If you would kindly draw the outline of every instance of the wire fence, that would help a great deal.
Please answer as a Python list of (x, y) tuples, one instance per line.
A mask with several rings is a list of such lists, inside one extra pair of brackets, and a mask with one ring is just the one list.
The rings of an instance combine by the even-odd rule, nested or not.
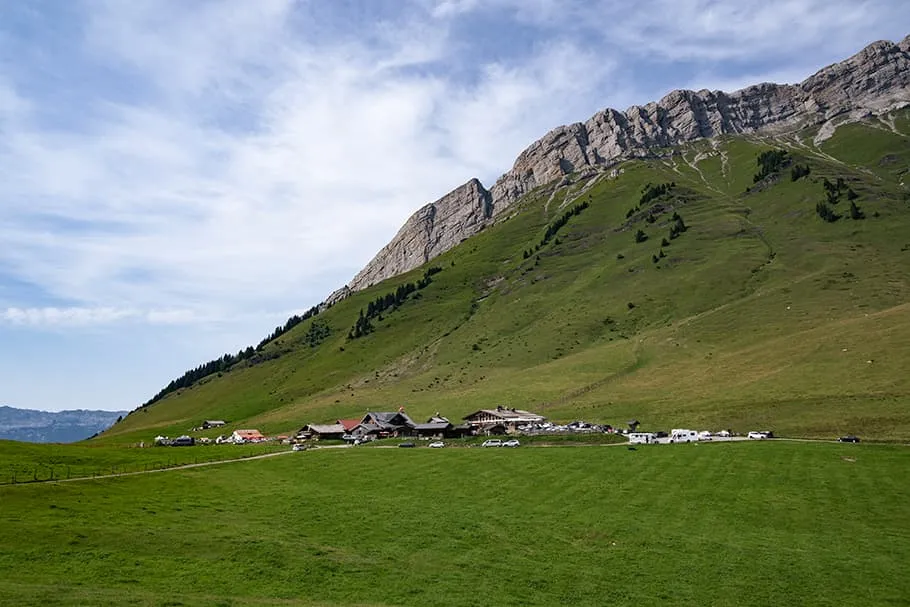
[[(142, 455), (138, 457), (139, 461), (98, 462), (38, 462), (25, 460), (0, 466), (0, 485), (61, 481), (79, 478), (92, 478), (149, 472), (196, 464), (211, 463), (247, 458), (286, 450), (289, 447), (276, 445), (251, 445), (242, 447), (242, 452), (235, 446), (201, 447), (153, 447), (142, 450)], [(166, 454), (158, 452), (179, 448), (180, 453)]]

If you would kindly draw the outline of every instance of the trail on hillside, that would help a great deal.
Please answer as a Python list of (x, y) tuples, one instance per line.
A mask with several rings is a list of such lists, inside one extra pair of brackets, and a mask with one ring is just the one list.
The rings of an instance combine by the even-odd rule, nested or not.
[(709, 157), (707, 154), (696, 152), (691, 162), (683, 151), (681, 155), (684, 162), (697, 173), (698, 176), (706, 187), (714, 192), (724, 195), (724, 192), (717, 188), (705, 178), (704, 174), (698, 166), (698, 162)]
[(721, 160), (721, 172), (726, 181), (728, 186), (730, 186), (728, 156), (726, 150), (720, 146), (717, 137), (711, 139), (712, 148), (719, 153)]

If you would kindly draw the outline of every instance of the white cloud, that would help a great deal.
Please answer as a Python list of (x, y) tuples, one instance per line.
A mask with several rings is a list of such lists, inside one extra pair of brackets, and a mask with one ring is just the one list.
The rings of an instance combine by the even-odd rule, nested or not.
[(198, 316), (191, 310), (157, 310), (143, 311), (132, 309), (123, 309), (107, 307), (96, 308), (78, 307), (38, 307), (26, 308), (10, 307), (0, 310), (0, 323), (19, 326), (46, 327), (83, 327), (129, 321), (138, 321), (156, 325), (187, 324), (200, 321)]
[[(27, 319), (30, 324), (153, 318), (133, 311), (172, 308), (197, 311), (194, 318), (227, 317), (266, 305), (278, 309), (315, 303), (350, 278), (395, 232), (408, 214), (474, 176), (495, 178), (521, 149), (552, 126), (570, 118), (585, 105), (579, 101), (609, 70), (609, 64), (565, 41), (542, 46), (520, 66), (494, 62), (480, 66), (482, 75), (473, 85), (449, 80), (429, 69), (419, 69), (445, 57), (446, 25), (409, 21), (398, 32), (383, 25), (381, 49), (345, 41), (315, 48), (298, 39), (288, 25), (290, 2), (271, 2), (269, 10), (250, 18), (249, 3), (205, 4), (206, 9), (175, 11), (171, 18), (155, 3), (94, 2), (87, 46), (93, 60), (123, 68), (150, 90), (167, 92), (148, 103), (98, 97), (92, 100), (93, 119), (74, 129), (45, 127), (35, 115), (6, 111), (9, 127), (0, 149), (12, 178), (0, 184), (0, 268), (43, 289), (53, 301), (74, 302), (73, 307), (39, 308), (13, 301), (5, 320)], [(31, 99), (33, 105), (57, 100)]]

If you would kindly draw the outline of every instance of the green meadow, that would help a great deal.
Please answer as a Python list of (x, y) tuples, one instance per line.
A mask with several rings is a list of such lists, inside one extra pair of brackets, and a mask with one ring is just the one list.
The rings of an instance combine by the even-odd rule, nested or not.
[(0, 440), (0, 484), (12, 484), (99, 476), (159, 470), (184, 465), (243, 458), (281, 451), (286, 451), (289, 447), (269, 443), (241, 445), (217, 445), (188, 447), (163, 447), (129, 448), (95, 445), (90, 443), (68, 444), (36, 444)]
[[(910, 440), (910, 377), (905, 366), (910, 345), (910, 135), (857, 122), (816, 147), (812, 131), (784, 137), (731, 137), (685, 145), (662, 157), (629, 161), (595, 178), (573, 175), (529, 193), (491, 226), (427, 264), (438, 269), (430, 284), (372, 320), (373, 330), (361, 338), (349, 337), (362, 309), (406, 283), (418, 283), (427, 268), (420, 268), (356, 293), (265, 344), (256, 357), (206, 377), (130, 414), (95, 441), (105, 444), (135, 444), (159, 433), (177, 435), (207, 419), (229, 419), (229, 427), (200, 434), (212, 436), (243, 426), (269, 433), (293, 432), (307, 423), (322, 423), (402, 406), (417, 420), (439, 412), (455, 421), (479, 408), (501, 405), (530, 409), (558, 421), (577, 419), (617, 425), (635, 417), (651, 428), (693, 427), (739, 431), (768, 427), (783, 435), (830, 439), (849, 432), (885, 442)], [(754, 184), (758, 155), (771, 150), (787, 150), (791, 164)], [(836, 202), (829, 205), (838, 220), (825, 222), (815, 208), (825, 197), (824, 182), (843, 183)], [(652, 202), (640, 203), (648, 184), (676, 184)], [(543, 238), (565, 213), (584, 202), (588, 206), (570, 217), (548, 241)], [(807, 166), (811, 174), (792, 180), (792, 165)], [(678, 213), (688, 229), (672, 238)], [(848, 198), (852, 198), (863, 218), (852, 218)], [(910, 111), (895, 114), (899, 126)]]
[(910, 449), (900, 446), (772, 441), (666, 446), (525, 447), (517, 449), (329, 449), (287, 454), (267, 459), (128, 477), (0, 486), (0, 605), (633, 605), (910, 605)]

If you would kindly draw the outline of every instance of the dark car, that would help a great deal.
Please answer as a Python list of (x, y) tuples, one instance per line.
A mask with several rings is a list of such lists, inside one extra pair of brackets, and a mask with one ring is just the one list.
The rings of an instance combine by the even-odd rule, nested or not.
[(403, 442), (398, 445), (399, 448), (413, 448), (416, 446), (415, 443), (411, 442)]
[(837, 442), (848, 443), (859, 443), (860, 441), (859, 437), (852, 435), (847, 435), (839, 438)]

